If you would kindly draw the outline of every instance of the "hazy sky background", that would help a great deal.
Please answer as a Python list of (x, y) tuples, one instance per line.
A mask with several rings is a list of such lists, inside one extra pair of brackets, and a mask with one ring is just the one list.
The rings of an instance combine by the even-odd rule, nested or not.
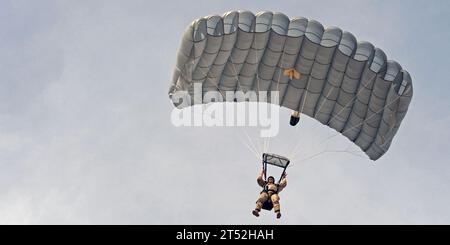
[[(298, 1), (211, 1), (44, 1), (0, 0), (0, 224), (371, 224), (450, 224), (450, 103), (448, 74), (450, 66), (450, 1)], [(306, 117), (297, 129), (288, 125), (289, 111), (282, 110), (280, 135), (270, 141), (270, 151), (286, 155), (300, 141), (298, 156), (289, 170), (288, 187), (281, 194), (282, 220), (275, 220), (273, 213), (264, 212), (258, 220), (250, 214), (259, 191), (255, 179), (261, 163), (245, 146), (245, 132), (256, 137), (256, 129), (173, 127), (170, 121), (171, 103), (166, 95), (182, 33), (190, 22), (199, 17), (239, 9), (280, 11), (291, 17), (302, 16), (318, 20), (325, 26), (335, 25), (352, 32), (359, 40), (367, 40), (379, 47), (411, 73), (413, 79), (414, 95), (409, 111), (388, 153), (375, 163), (365, 158), (345, 153), (326, 153), (308, 161), (299, 161), (321, 151), (343, 150), (352, 145), (343, 137), (335, 137), (327, 144), (319, 144), (335, 132)]]

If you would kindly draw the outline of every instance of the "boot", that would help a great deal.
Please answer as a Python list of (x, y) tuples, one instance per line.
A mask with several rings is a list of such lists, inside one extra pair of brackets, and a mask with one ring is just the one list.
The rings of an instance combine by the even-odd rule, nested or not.
[(291, 115), (290, 121), (290, 125), (293, 126), (297, 125), (299, 123), (300, 117), (300, 113), (296, 111), (294, 111)]
[(256, 209), (252, 211), (252, 214), (257, 217), (259, 217), (259, 210)]
[(281, 218), (281, 214), (278, 210), (278, 212), (276, 212), (276, 218), (279, 219)]

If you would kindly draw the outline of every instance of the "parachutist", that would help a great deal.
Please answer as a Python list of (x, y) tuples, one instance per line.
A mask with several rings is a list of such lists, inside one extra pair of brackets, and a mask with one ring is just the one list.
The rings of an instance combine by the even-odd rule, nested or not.
[[(263, 156), (263, 168), (260, 174), (257, 178), (257, 182), (263, 189), (260, 193), (259, 197), (256, 202), (256, 206), (252, 213), (254, 215), (259, 218), (259, 213), (261, 209), (270, 210), (274, 209), (277, 219), (281, 218), (280, 203), (279, 204), (280, 198), (278, 194), (287, 186), (287, 174), (285, 171), (290, 162), (289, 159), (273, 154), (269, 154), (265, 153)], [(267, 164), (268, 164), (284, 168), (283, 172), (278, 183), (275, 182), (275, 178), (273, 176), (269, 176), (266, 181), (265, 179), (267, 168)]]
[(279, 201), (280, 199), (278, 193), (282, 191), (287, 185), (287, 180), (286, 178), (287, 174), (284, 174), (279, 184), (275, 183), (275, 179), (272, 175), (268, 177), (267, 181), (263, 181), (263, 172), (261, 172), (257, 179), (258, 184), (263, 188), (257, 201), (255, 210), (253, 210), (253, 214), (258, 217), (261, 209), (265, 205), (271, 205), (267, 203), (270, 202), (278, 219), (281, 218), (280, 205)]
[(300, 119), (300, 112), (296, 111), (293, 111), (291, 115), (290, 121), (290, 125), (292, 126), (296, 126), (298, 123)]

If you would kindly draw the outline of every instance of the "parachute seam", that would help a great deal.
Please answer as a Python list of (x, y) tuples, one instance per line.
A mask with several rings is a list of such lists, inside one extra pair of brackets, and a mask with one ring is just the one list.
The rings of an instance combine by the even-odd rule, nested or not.
[[(379, 133), (381, 128), (381, 122), (384, 122), (385, 114), (385, 108), (389, 108), (390, 103), (388, 106), (385, 106), (383, 108), (383, 113), (381, 114), (381, 118), (379, 123), (378, 121), (377, 130), (375, 136), (373, 140), (368, 148), (369, 150), (374, 144), (377, 145), (376, 141), (377, 139), (380, 135)], [(395, 94), (394, 82), (393, 84), (392, 82), (386, 95), (386, 99), (384, 103), (384, 105), (386, 105), (387, 98), (389, 94), (389, 92), (394, 91)], [(395, 106), (393, 107), (396, 107), (396, 110), (392, 110), (392, 113), (396, 114), (397, 109), (398, 111), (399, 104), (399, 100), (397, 100)], [(385, 123), (389, 126), (391, 126), (389, 123)], [(395, 123), (394, 125), (391, 125), (395, 127)], [(390, 130), (388, 130), (387, 134)], [(401, 97), (396, 97), (399, 98)]]
[[(382, 111), (384, 111), (385, 106), (386, 108), (386, 102), (384, 98), (384, 100), (379, 98), (375, 93), (375, 89), (373, 89), (371, 93), (370, 92), (371, 95), (369, 100), (368, 107), (366, 115), (366, 118), (370, 111), (372, 113), (372, 117), (377, 116), (381, 117), (380, 118), (376, 120), (375, 124), (379, 125), (380, 124), (379, 120), (381, 120), (382, 114), (382, 112), (380, 116), (379, 112), (376, 112), (373, 110), (371, 105), (373, 105), (375, 104), (370, 102), (372, 102), (372, 98), (375, 97), (375, 99), (381, 100), (383, 102)], [(364, 150), (364, 151), (368, 150), (371, 145), (377, 136), (378, 130), (375, 133), (375, 135), (371, 136), (369, 143), (368, 141), (368, 145)], [(379, 78), (375, 79), (373, 87), (374, 88), (376, 88), (377, 82), (378, 81), (384, 82), (386, 81), (382, 78), (378, 77)], [(363, 130), (365, 125), (367, 125), (373, 128), (376, 128), (373, 126), (366, 120), (362, 127)], [(392, 82), (391, 85), (392, 87)]]
[[(355, 102), (358, 98), (358, 96), (362, 90), (357, 88), (356, 92), (354, 95), (344, 107), (328, 121), (328, 123), (332, 123), (330, 122), (338, 115), (351, 103), (352, 107), (350, 108), (350, 112), (347, 118), (350, 117), (351, 112), (353, 109), (354, 104)], [(360, 78), (357, 80), (359, 80), (358, 85), (362, 83), (363, 76), (363, 72), (362, 70)], [(341, 132), (344, 130), (345, 130), (346, 124), (345, 122), (341, 130), (338, 131)], [(375, 73), (375, 76), (370, 79), (367, 79), (367, 83), (373, 79), (376, 75)], [(337, 99), (338, 101), (340, 96), (340, 91)], [(343, 82), (341, 85), (341, 90), (342, 88)], [(334, 110), (335, 106), (333, 109), (333, 113), (334, 111)], [(347, 65), (349, 63), (348, 61)], [(364, 70), (364, 69), (365, 68), (361, 69)], [(348, 66), (347, 67), (348, 69)]]
[[(307, 96), (308, 90), (310, 83), (310, 79), (309, 74), (311, 74), (312, 69), (319, 49), (320, 48), (316, 47), (314, 53), (314, 58), (312, 59), (313, 63), (312, 62), (310, 69), (309, 67), (309, 71), (306, 82), (306, 87), (303, 92), (300, 99), (298, 107), (299, 109), (301, 104), (300, 114), (303, 113), (304, 105), (305, 105)], [(302, 42), (302, 46), (300, 50), (299, 55), (301, 57), (303, 57), (304, 51), (304, 42)], [(313, 43), (315, 42), (310, 41)], [(318, 38), (321, 39), (321, 37)], [(296, 60), (299, 61), (301, 60)], [(297, 62), (296, 65), (297, 67)]]
[[(353, 106), (358, 94), (361, 91), (358, 91), (358, 87), (356, 87), (354, 92), (349, 92), (344, 89), (345, 77), (345, 75), (348, 71), (349, 66), (350, 62), (347, 61), (346, 65), (346, 69), (344, 75), (340, 84), (340, 88), (337, 97), (336, 102), (333, 106), (333, 108), (330, 114), (331, 118), (328, 120), (327, 124), (331, 124), (334, 119), (343, 115), (340, 115), (351, 103), (352, 107), (350, 108), (350, 112), (351, 113)], [(343, 93), (353, 95), (349, 101), (344, 105), (343, 105), (339, 102)], [(336, 104), (340, 105), (342, 108), (335, 115), (334, 113), (336, 109)], [(358, 81), (358, 86), (361, 82), (362, 77), (362, 73), (361, 71), (361, 76), (357, 79), (354, 80)], [(345, 127), (345, 123), (344, 123), (343, 128), (340, 130), (337, 131), (342, 131)], [(347, 117), (347, 118), (351, 115), (349, 114)]]
[[(312, 112), (313, 118), (316, 118), (316, 114), (317, 110), (319, 110), (323, 107), (324, 103), (321, 103), (318, 109), (318, 107), (317, 107), (321, 97), (323, 96), (323, 91), (324, 87), (329, 79), (330, 79), (330, 72), (332, 68), (334, 61), (336, 57), (336, 47), (333, 47), (333, 50), (329, 57), (330, 57), (330, 62), (325, 66), (329, 66), (326, 70), (325, 75), (323, 79), (318, 79), (316, 78), (312, 75), (315, 67), (313, 63), (313, 66), (311, 72), (311, 77), (318, 80), (322, 81), (321, 88), (319, 93), (320, 93), (319, 97), (317, 98), (315, 104), (314, 103), (314, 108)], [(327, 96), (332, 92), (333, 88), (328, 91)], [(316, 62), (319, 63), (320, 65), (320, 62)], [(320, 51), (319, 49), (318, 52)]]

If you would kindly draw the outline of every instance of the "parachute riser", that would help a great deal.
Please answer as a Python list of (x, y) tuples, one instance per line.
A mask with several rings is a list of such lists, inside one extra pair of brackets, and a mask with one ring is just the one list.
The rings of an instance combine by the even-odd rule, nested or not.
[[(266, 153), (264, 153), (262, 157), (263, 173), (264, 181), (267, 182), (267, 168), (268, 162), (266, 158)], [(288, 160), (285, 165), (284, 167), (283, 165), (283, 171), (277, 183), (276, 182), (277, 186), (281, 181), (286, 172), (286, 170), (290, 163), (290, 161)], [(280, 165), (279, 167), (281, 167)]]

